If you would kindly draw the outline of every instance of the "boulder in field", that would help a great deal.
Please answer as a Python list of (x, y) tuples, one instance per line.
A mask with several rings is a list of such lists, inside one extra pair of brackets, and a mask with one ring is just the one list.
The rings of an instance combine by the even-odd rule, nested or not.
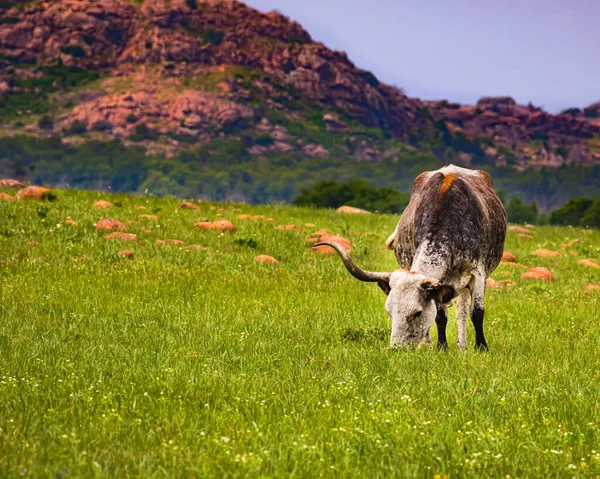
[(110, 218), (99, 220), (96, 224), (96, 229), (99, 231), (108, 231), (119, 230), (124, 231), (128, 229), (125, 224), (115, 219)]
[(142, 205), (140, 205), (135, 208), (138, 210), (146, 210), (146, 207)]
[(505, 251), (502, 256), (501, 262), (516, 262), (516, 256), (513, 254), (509, 252)]
[(527, 269), (527, 266), (514, 262), (502, 262), (501, 264), (504, 266), (509, 267), (513, 267), (521, 269)]
[(171, 244), (179, 246), (182, 246), (186, 244), (185, 242), (181, 240), (171, 239), (164, 239), (166, 240), (157, 239), (156, 242), (158, 244)]
[(159, 217), (157, 215), (147, 214), (143, 214), (139, 216), (141, 219), (158, 220), (159, 220)]
[(116, 232), (112, 232), (114, 233), (110, 233), (105, 236), (106, 239), (115, 239), (123, 241), (137, 241), (140, 239), (134, 234), (130, 233)]
[(117, 253), (118, 256), (121, 257), (132, 259), (134, 258), (134, 253), (129, 250), (122, 250)]
[[(351, 242), (347, 239), (339, 236), (331, 235), (322, 235), (319, 240), (319, 242), (331, 242), (336, 243), (344, 248), (350, 252), (352, 251)], [(318, 254), (333, 255), (335, 254), (335, 250), (328, 246), (318, 246), (313, 248), (310, 250)]]
[(236, 227), (230, 221), (226, 220), (219, 220), (210, 222), (205, 221), (194, 224), (194, 227), (197, 228), (207, 230), (214, 230), (224, 232), (236, 232)]
[(12, 201), (16, 201), (16, 198), (10, 195), (4, 193), (0, 193), (0, 200)]
[(267, 264), (278, 264), (279, 262), (277, 259), (271, 256), (267, 255), (259, 255), (254, 258), (254, 262), (259, 262)]
[(572, 247), (574, 244), (581, 241), (581, 238), (575, 238), (577, 239), (572, 239), (563, 244), (561, 244), (561, 247), (568, 248)]
[(354, 207), (348, 206), (342, 206), (336, 209), (336, 211), (340, 213), (351, 214), (368, 214), (366, 215), (372, 214), (372, 213), (366, 210)]
[(305, 227), (310, 228), (312, 228), (316, 226), (315, 224), (309, 223), (305, 223)]
[(533, 236), (529, 234), (520, 233), (516, 236), (524, 238), (533, 239)]
[(600, 293), (600, 284), (589, 284), (584, 286), (584, 289), (586, 293), (591, 293), (595, 291), (599, 291)]
[(248, 214), (242, 214), (238, 216), (238, 219), (242, 220), (253, 221), (267, 220), (267, 218), (263, 215), (253, 215), (255, 216)]
[(21, 189), (25, 188), (25, 185), (17, 180), (11, 179), (0, 179), (0, 188), (10, 188)]
[(79, 226), (77, 225), (79, 224), (75, 221), (71, 219), (66, 219), (64, 223), (67, 225), (75, 227)]
[(517, 283), (511, 280), (510, 279), (497, 281), (491, 278), (488, 278), (486, 282), (486, 286), (489, 288), (496, 289), (494, 288), (501, 289), (505, 289), (510, 286), (515, 286), (516, 284)]
[(535, 251), (530, 254), (541, 257), (562, 257), (563, 255), (559, 252), (554, 251), (547, 249), (539, 249)]
[(179, 205), (180, 210), (181, 209), (188, 209), (197, 210), (198, 208), (198, 206), (190, 202), (184, 202)]
[(289, 225), (281, 225), (277, 226), (277, 230), (282, 230), (289, 231), (296, 230), (300, 230), (301, 228), (300, 226), (292, 224), (287, 224)]
[(536, 267), (530, 269), (520, 277), (523, 279), (527, 279), (540, 280), (548, 282), (553, 281), (555, 278), (551, 271), (546, 268), (540, 267)]
[(111, 202), (103, 200), (99, 200), (101, 201), (97, 201), (93, 204), (93, 208), (99, 209), (103, 209), (110, 208), (114, 206)]
[(508, 226), (507, 231), (512, 232), (513, 232), (524, 234), (530, 234), (531, 232), (530, 230), (521, 226)]
[(306, 242), (309, 244), (314, 244), (319, 242), (323, 236), (329, 235), (330, 234), (329, 229), (325, 228), (310, 234)]
[(194, 244), (196, 245), (189, 245), (188, 244), (187, 249), (201, 251), (206, 249), (206, 247), (205, 246)]
[(47, 188), (35, 186), (30, 186), (20, 190), (17, 194), (16, 198), (20, 200), (27, 199), (35, 200), (39, 200), (47, 198), (51, 195), (51, 190)]
[(584, 266), (593, 268), (598, 269), (600, 269), (600, 264), (597, 263), (595, 259), (591, 258), (587, 258), (589, 259), (583, 259), (578, 261), (578, 264)]

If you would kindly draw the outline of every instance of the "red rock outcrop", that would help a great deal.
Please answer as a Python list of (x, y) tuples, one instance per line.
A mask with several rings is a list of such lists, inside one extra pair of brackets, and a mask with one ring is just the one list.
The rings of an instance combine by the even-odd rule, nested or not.
[(35, 186), (30, 186), (20, 190), (17, 194), (16, 198), (21, 200), (25, 199), (29, 200), (31, 199), (36, 200), (40, 200), (46, 198), (51, 194), (51, 190), (47, 188)]
[(115, 219), (111, 218), (106, 218), (108, 219), (103, 219), (99, 220), (96, 224), (96, 229), (99, 231), (108, 231), (116, 230), (127, 231), (127, 226), (123, 223)]

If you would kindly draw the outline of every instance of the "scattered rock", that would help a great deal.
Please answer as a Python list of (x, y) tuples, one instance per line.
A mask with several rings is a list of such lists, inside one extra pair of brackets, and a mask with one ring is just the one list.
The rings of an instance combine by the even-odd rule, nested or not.
[(140, 205), (135, 208), (138, 210), (146, 210), (146, 207), (142, 205)]
[(101, 201), (96, 201), (93, 205), (93, 207), (99, 209), (103, 209), (110, 208), (114, 206), (111, 202), (103, 200), (99, 200)]
[(139, 239), (136, 234), (119, 232), (112, 232), (114, 233), (110, 233), (105, 236), (106, 239), (117, 239), (123, 241), (138, 241)]
[(583, 259), (578, 261), (578, 264), (584, 266), (593, 268), (598, 269), (600, 269), (600, 265), (596, 262), (596, 260), (592, 258), (587, 258), (589, 259)]
[(121, 257), (132, 259), (134, 258), (134, 253), (129, 250), (122, 250), (117, 253), (118, 256)]
[(279, 262), (277, 259), (271, 256), (265, 255), (259, 255), (254, 258), (254, 261), (263, 263), (268, 264), (278, 264)]
[(584, 286), (584, 289), (586, 293), (591, 293), (595, 291), (600, 291), (600, 284), (589, 284)]
[(510, 276), (511, 274), (511, 272), (507, 271), (497, 271), (496, 274), (504, 276)]
[(309, 236), (306, 241), (309, 244), (314, 244), (320, 242), (322, 237), (330, 234), (329, 229), (325, 228), (315, 232), (310, 235)]
[(198, 206), (190, 202), (184, 202), (179, 205), (180, 210), (181, 209), (188, 209), (197, 210), (198, 208)]
[(521, 269), (527, 269), (527, 266), (518, 263), (508, 262), (501, 262), (502, 265), (511, 267), (515, 267)]
[(40, 243), (36, 241), (29, 241), (26, 243), (30, 246), (38, 246)]
[(115, 219), (109, 218), (97, 221), (96, 228), (99, 231), (106, 231), (119, 230), (124, 231), (128, 229), (125, 224)]
[[(349, 240), (340, 236), (330, 235), (325, 234), (320, 237), (319, 242), (330, 242), (337, 243), (351, 253), (352, 249), (351, 244)], [(332, 255), (336, 253), (334, 249), (328, 246), (319, 246), (317, 247), (313, 247), (312, 250), (314, 252), (320, 254)]]
[(531, 233), (531, 231), (521, 226), (509, 226), (506, 231), (519, 233), (523, 234), (527, 234)]
[(185, 242), (181, 240), (171, 239), (164, 239), (166, 240), (157, 239), (156, 242), (158, 244), (171, 244), (179, 246), (183, 246), (186, 244)]
[(539, 249), (535, 251), (530, 254), (541, 257), (560, 257), (564, 256), (561, 253), (554, 251), (546, 249)]
[(287, 231), (296, 230), (300, 230), (301, 228), (302, 227), (293, 224), (289, 224), (287, 225), (281, 225), (277, 226), (277, 230), (283, 230)]
[(573, 239), (566, 242), (568, 243), (561, 244), (561, 248), (562, 247), (568, 248), (574, 246), (572, 245), (582, 240), (579, 238), (575, 238), (577, 239)]
[(31, 186), (20, 190), (17, 194), (16, 198), (21, 200), (24, 199), (29, 199), (40, 200), (48, 197), (51, 193), (51, 189), (35, 186)]
[(201, 251), (206, 249), (207, 248), (201, 245), (189, 245), (188, 244), (187, 249), (195, 249), (193, 250)]
[(77, 225), (79, 224), (75, 221), (71, 219), (66, 219), (64, 223), (67, 225), (75, 227), (79, 226)]
[(514, 254), (505, 251), (502, 256), (501, 262), (516, 262), (516, 257)]
[(525, 273), (520, 277), (523, 279), (527, 279), (540, 280), (548, 282), (553, 281), (555, 278), (553, 274), (548, 269), (541, 267), (535, 267), (537, 268), (532, 268)]
[(9, 179), (0, 179), (0, 188), (10, 188), (21, 189), (25, 188), (25, 185), (18, 181), (19, 180)]
[(311, 223), (305, 223), (305, 227), (310, 228), (316, 227), (316, 225)]
[(10, 195), (4, 193), (0, 193), (0, 200), (15, 201), (16, 201), (16, 198)]
[(142, 219), (158, 220), (160, 218), (156, 215), (147, 214), (143, 214), (139, 216)]
[(206, 230), (213, 230), (225, 232), (225, 231), (230, 232), (236, 232), (236, 227), (230, 221), (226, 220), (216, 220), (218, 221), (209, 222), (205, 221), (194, 224), (194, 227)]
[(529, 234), (520, 233), (516, 236), (524, 238), (533, 239), (533, 236)]
[(352, 214), (372, 214), (372, 213), (366, 210), (349, 206), (340, 206), (336, 211), (341, 213)]
[(252, 221), (269, 220), (263, 215), (256, 215), (242, 214), (238, 216), (238, 219), (243, 220)]
[(509, 286), (515, 286), (516, 284), (517, 283), (511, 280), (510, 279), (497, 281), (491, 278), (488, 278), (486, 282), (486, 286), (489, 288), (493, 288), (504, 289)]

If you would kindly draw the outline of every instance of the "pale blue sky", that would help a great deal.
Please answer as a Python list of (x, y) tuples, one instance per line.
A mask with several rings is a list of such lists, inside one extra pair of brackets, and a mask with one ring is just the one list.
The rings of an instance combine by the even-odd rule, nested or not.
[(331, 48), (346, 51), (355, 65), (371, 70), (381, 80), (404, 88), (409, 95), (426, 99), (448, 99), (471, 104), (483, 95), (511, 95), (520, 103), (532, 102), (553, 112), (571, 106), (583, 107), (600, 100), (600, 0), (286, 0), (247, 0), (248, 4), (262, 11), (278, 10), (301, 23), (317, 41), (321, 41)]

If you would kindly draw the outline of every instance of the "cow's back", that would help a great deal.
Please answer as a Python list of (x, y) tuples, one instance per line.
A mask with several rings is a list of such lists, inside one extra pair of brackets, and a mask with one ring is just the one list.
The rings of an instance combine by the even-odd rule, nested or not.
[(405, 268), (411, 268), (417, 247), (425, 242), (431, 254), (444, 255), (446, 264), (451, 268), (469, 264), (483, 264), (487, 273), (491, 273), (499, 263), (502, 255), (506, 231), (506, 215), (501, 202), (494, 190), (492, 178), (485, 172), (461, 168), (451, 165), (438, 171), (423, 173), (415, 180), (410, 202), (402, 217), (397, 229), (394, 247), (398, 263)]

